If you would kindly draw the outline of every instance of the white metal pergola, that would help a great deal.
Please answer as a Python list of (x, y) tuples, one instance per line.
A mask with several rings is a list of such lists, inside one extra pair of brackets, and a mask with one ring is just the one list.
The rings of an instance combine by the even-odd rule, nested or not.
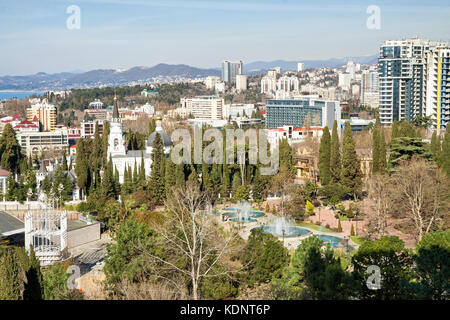
[(54, 209), (54, 201), (51, 202), (43, 203), (39, 213), (28, 212), (25, 217), (25, 247), (28, 252), (30, 249), (30, 245), (32, 245), (37, 258), (39, 259), (42, 266), (46, 266), (62, 260), (64, 252), (67, 247), (67, 212), (59, 212)]

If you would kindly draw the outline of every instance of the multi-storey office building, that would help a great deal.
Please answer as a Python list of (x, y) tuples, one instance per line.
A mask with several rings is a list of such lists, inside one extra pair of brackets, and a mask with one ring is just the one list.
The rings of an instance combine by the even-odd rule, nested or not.
[(23, 151), (29, 156), (39, 155), (43, 152), (52, 151), (61, 152), (69, 147), (68, 140), (68, 135), (61, 132), (23, 132), (18, 134), (18, 141), (21, 146)]
[(222, 119), (222, 111), (224, 103), (223, 99), (217, 96), (200, 96), (192, 98), (181, 98), (181, 109), (184, 114), (192, 115), (194, 118), (201, 119), (210, 119), (217, 120)]
[(378, 63), (379, 81), (379, 98), (380, 120), (382, 124), (390, 124), (396, 120), (412, 120), (417, 116), (425, 116), (427, 67), (426, 55), (429, 51), (448, 46), (448, 43), (438, 42), (431, 42), (427, 40), (419, 39), (408, 39), (410, 40), (392, 41), (386, 41), (380, 48), (380, 54)]
[(339, 126), (340, 125), (341, 119), (341, 108), (339, 102), (335, 101), (328, 101), (316, 99), (308, 99), (294, 100), (268, 100), (266, 106), (266, 127), (270, 129), (282, 127), (287, 125), (296, 128), (302, 128), (306, 126), (305, 120), (309, 117), (311, 127), (323, 127), (327, 126), (331, 129), (335, 120), (337, 120)]
[(243, 73), (243, 65), (242, 61), (232, 61), (225, 60), (222, 64), (222, 81), (223, 81), (227, 83), (235, 83), (236, 81), (236, 75), (239, 75)]

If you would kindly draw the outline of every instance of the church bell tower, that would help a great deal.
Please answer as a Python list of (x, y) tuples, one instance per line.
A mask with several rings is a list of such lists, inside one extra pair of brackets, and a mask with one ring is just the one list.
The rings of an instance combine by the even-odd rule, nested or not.
[(115, 93), (114, 99), (114, 103), (113, 110), (112, 119), (110, 123), (110, 131), (108, 139), (108, 157), (118, 155), (126, 155), (126, 151), (125, 144), (123, 136), (122, 125), (119, 114), (117, 103), (117, 97)]

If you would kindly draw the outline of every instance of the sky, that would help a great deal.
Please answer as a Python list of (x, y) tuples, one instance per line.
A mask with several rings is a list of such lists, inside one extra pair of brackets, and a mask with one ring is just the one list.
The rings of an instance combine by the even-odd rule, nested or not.
[[(108, 69), (124, 69), (136, 66), (152, 66), (159, 63), (182, 64), (205, 68), (218, 68), (224, 59), (239, 59), (246, 63), (257, 61), (286, 60), (290, 61), (360, 56), (377, 54), (380, 46), (384, 41), (412, 37), (428, 38), (434, 40), (450, 41), (450, 1), (446, 0), (348, 1), (334, 0), (134, 0), (0, 0), (0, 75), (25, 75), (40, 72), (53, 73), (79, 70)], [(377, 5), (380, 10), (380, 29), (369, 29), (366, 22), (374, 12), (367, 13), (367, 7)], [(66, 13), (70, 5), (77, 5), (80, 11), (80, 29), (67, 28), (67, 20), (74, 23), (73, 12)]]

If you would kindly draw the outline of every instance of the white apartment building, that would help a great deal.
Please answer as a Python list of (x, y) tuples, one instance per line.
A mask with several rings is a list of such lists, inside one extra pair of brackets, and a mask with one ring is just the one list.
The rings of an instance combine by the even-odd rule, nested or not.
[(245, 75), (236, 75), (236, 90), (239, 92), (246, 91), (247, 89), (247, 76)]
[(261, 80), (261, 93), (270, 94), (274, 93), (277, 89), (277, 84), (276, 77), (264, 76)]
[(189, 114), (198, 119), (208, 119), (217, 120), (222, 119), (222, 116), (224, 101), (225, 100), (217, 96), (200, 96), (192, 98), (181, 98), (181, 108), (185, 114)]
[(60, 132), (22, 132), (18, 134), (18, 141), (21, 146), (22, 150), (29, 156), (39, 155), (43, 152), (54, 151), (58, 152), (62, 152), (65, 148), (66, 151), (68, 147), (68, 137), (66, 133)]
[(289, 77), (288, 76), (284, 76), (279, 78), (277, 84), (277, 88), (278, 90), (286, 92), (299, 91), (299, 81), (297, 77), (293, 76)]
[(276, 70), (270, 70), (267, 72), (267, 76), (271, 78), (275, 78), (276, 80), (277, 75), (281, 72), (279, 72)]
[(253, 112), (256, 112), (256, 108), (255, 108), (254, 104), (225, 104), (223, 107), (223, 111), (222, 115), (223, 119), (230, 119), (232, 120), (240, 116), (240, 117), (245, 116), (249, 118), (251, 117)]
[(297, 62), (297, 72), (303, 72), (304, 70), (304, 63), (299, 62), (298, 64)]
[(225, 92), (225, 82), (216, 82), (215, 85), (215, 92), (217, 93), (221, 93)]
[(338, 86), (345, 90), (349, 90), (352, 78), (352, 74), (348, 73), (340, 73), (339, 75), (339, 79)]
[(56, 118), (57, 110), (56, 106), (52, 104), (48, 104), (48, 100), (43, 98), (42, 102), (32, 104), (30, 108), (27, 108), (27, 118), (31, 123), (35, 117), (38, 119), (41, 126), (44, 131), (53, 131), (56, 125)]
[(267, 139), (271, 146), (271, 149), (278, 145), (279, 141), (286, 138), (290, 146), (291, 145), (304, 142), (307, 137), (314, 137), (320, 139), (323, 133), (323, 128), (321, 127), (300, 128), (296, 128), (293, 126), (286, 125), (281, 127), (273, 129), (266, 129)]
[(208, 76), (205, 80), (205, 82), (204, 82), (208, 90), (210, 90), (215, 89), (216, 83), (220, 81), (220, 77), (214, 76)]

